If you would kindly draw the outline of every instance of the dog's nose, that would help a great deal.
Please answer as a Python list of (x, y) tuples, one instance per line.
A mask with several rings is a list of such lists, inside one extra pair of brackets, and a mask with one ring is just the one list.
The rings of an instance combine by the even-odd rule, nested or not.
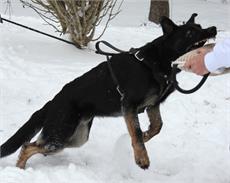
[(215, 36), (217, 34), (217, 30), (215, 26), (211, 26), (213, 27), (207, 28), (207, 32), (212, 35)]

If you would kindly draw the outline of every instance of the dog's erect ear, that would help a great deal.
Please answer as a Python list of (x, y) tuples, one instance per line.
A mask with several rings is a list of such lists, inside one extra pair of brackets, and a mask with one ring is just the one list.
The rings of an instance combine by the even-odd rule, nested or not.
[(191, 23), (195, 23), (195, 17), (199, 15), (197, 13), (193, 13), (190, 18), (186, 23), (187, 24)]
[(167, 17), (163, 16), (162, 16), (160, 20), (160, 23), (164, 34), (168, 34), (172, 32), (177, 26), (174, 22)]

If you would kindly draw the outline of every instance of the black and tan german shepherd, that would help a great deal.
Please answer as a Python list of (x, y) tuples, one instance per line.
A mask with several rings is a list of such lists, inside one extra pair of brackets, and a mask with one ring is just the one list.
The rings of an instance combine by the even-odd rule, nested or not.
[[(47, 155), (60, 151), (67, 147), (79, 147), (87, 142), (94, 117), (99, 116), (123, 116), (127, 125), (128, 131), (131, 137), (135, 160), (138, 165), (144, 169), (148, 168), (150, 164), (147, 152), (144, 143), (151, 139), (155, 135), (159, 133), (162, 126), (162, 122), (160, 113), (159, 106), (174, 90), (173, 86), (168, 89), (164, 92), (168, 85), (167, 80), (171, 73), (171, 62), (191, 49), (203, 46), (206, 40), (215, 36), (217, 32), (215, 27), (210, 27), (206, 29), (202, 29), (200, 25), (195, 23), (194, 20), (197, 14), (193, 14), (189, 20), (184, 24), (179, 26), (172, 22), (169, 18), (163, 17), (161, 20), (163, 35), (140, 48), (139, 47), (138, 58), (134, 54), (122, 53), (112, 56), (110, 62), (124, 95), (121, 97), (112, 78), (106, 62), (102, 63), (78, 78), (65, 85), (61, 91), (51, 100), (44, 105), (40, 110), (36, 111), (26, 123), (9, 139), (1, 146), (0, 158), (4, 157), (13, 153), (22, 145), (22, 149), (17, 163), (17, 167), (24, 168), (28, 159), (33, 155), (39, 153)], [(146, 110), (150, 122), (149, 129), (143, 133), (140, 128), (138, 114)], [(32, 143), (29, 141), (42, 129), (41, 133), (38, 139)]]

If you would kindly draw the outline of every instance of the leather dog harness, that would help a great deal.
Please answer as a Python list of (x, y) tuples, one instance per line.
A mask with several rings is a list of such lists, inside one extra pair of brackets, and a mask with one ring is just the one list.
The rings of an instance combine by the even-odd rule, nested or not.
[[(100, 45), (102, 43), (108, 47), (118, 52), (119, 53), (125, 53), (131, 55), (132, 55), (140, 62), (141, 62), (147, 67), (152, 70), (151, 66), (146, 62), (144, 57), (141, 57), (140, 53), (141, 49), (139, 48), (132, 48), (128, 51), (124, 51), (119, 49), (115, 47), (109, 43), (105, 41), (98, 41), (95, 46), (96, 48), (96, 52), (97, 54), (101, 54), (106, 56), (109, 70), (114, 83), (116, 86), (116, 88), (121, 97), (124, 97), (124, 90), (120, 87), (119, 82), (113, 70), (110, 59), (111, 59), (111, 56), (118, 54), (116, 53), (112, 53), (106, 52), (101, 50)], [(162, 78), (161, 76), (160, 79), (162, 82), (163, 83), (165, 83), (165, 87), (160, 91), (160, 94), (158, 100), (155, 102), (157, 103), (167, 94), (168, 90), (169, 90), (173, 87), (173, 83), (171, 79), (171, 76), (165, 75), (162, 74)], [(161, 84), (160, 82), (159, 84)]]

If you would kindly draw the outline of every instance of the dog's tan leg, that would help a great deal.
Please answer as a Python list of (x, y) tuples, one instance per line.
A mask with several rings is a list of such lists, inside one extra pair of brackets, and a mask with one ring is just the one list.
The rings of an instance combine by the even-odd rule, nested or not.
[(155, 107), (151, 106), (147, 108), (147, 112), (148, 116), (150, 122), (149, 129), (143, 133), (143, 138), (144, 142), (146, 142), (159, 133), (162, 127), (163, 123), (161, 117), (159, 106), (159, 105)]
[(22, 169), (24, 169), (27, 161), (31, 156), (35, 154), (40, 153), (44, 154), (46, 152), (44, 148), (44, 147), (37, 145), (35, 141), (34, 143), (24, 144), (21, 150), (16, 166)]
[(149, 160), (147, 152), (143, 141), (142, 134), (139, 123), (137, 114), (130, 112), (125, 112), (124, 116), (131, 139), (134, 152), (135, 160), (138, 165), (142, 168), (144, 169), (148, 168), (150, 163)]

